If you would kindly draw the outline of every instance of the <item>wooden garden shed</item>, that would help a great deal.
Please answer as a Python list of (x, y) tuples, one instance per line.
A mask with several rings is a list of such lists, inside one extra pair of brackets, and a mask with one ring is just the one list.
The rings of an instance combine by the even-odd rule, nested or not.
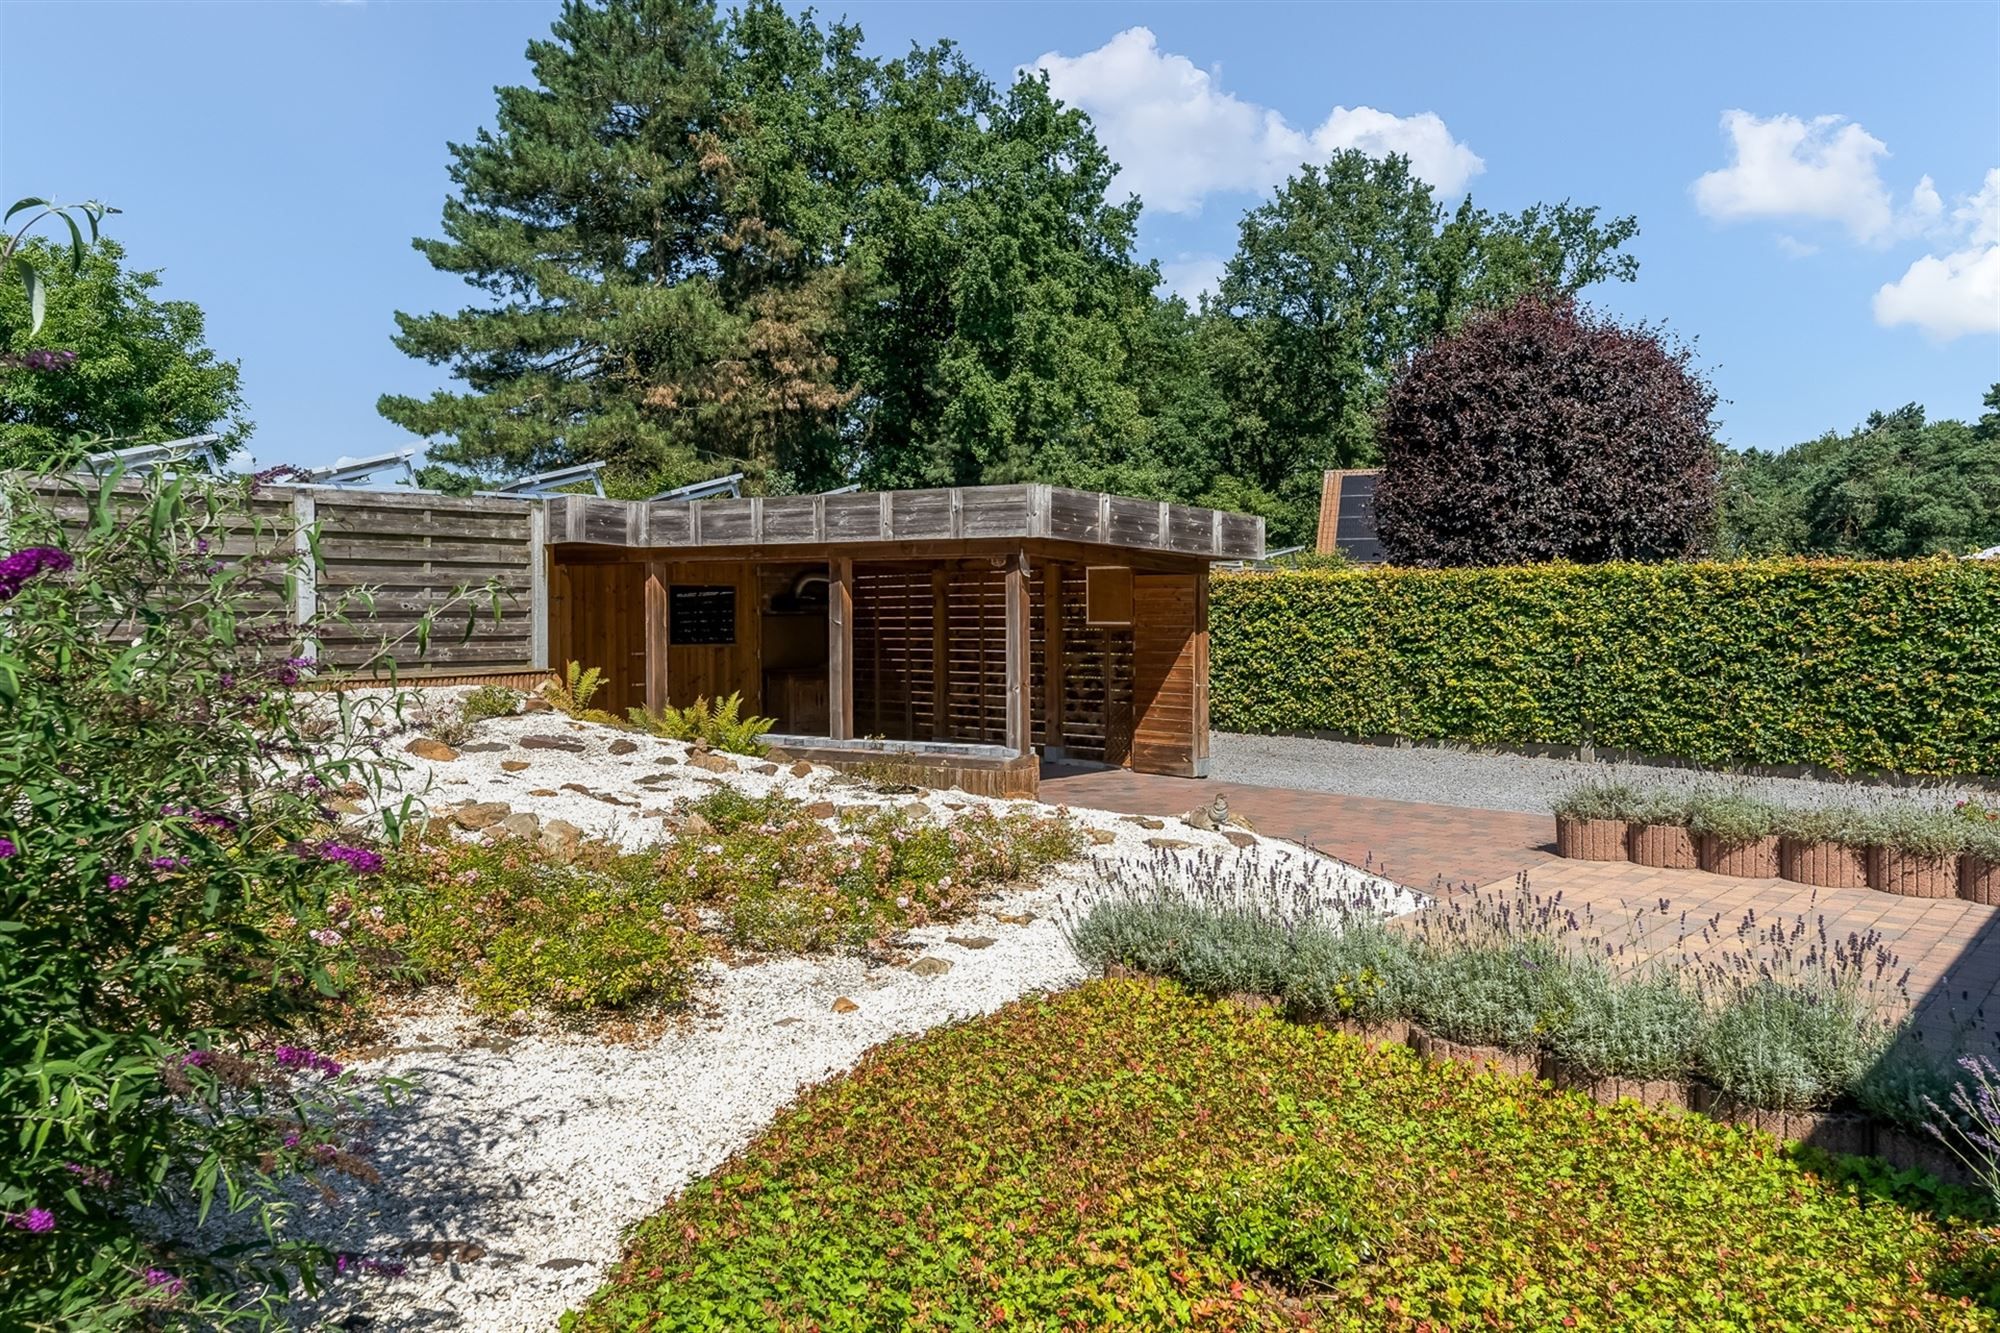
[(564, 495), (547, 500), (549, 660), (599, 666), (606, 672), (604, 707), (657, 709), (740, 693), (748, 710), (778, 719), (772, 741), (788, 753), (885, 774), (910, 770), (989, 794), (1032, 794), (1042, 758), (1077, 758), (1177, 776), (1205, 776), (1208, 759), (1207, 566), (1263, 556), (1263, 520), (1245, 515), (1034, 484), (808, 496), (633, 502)]

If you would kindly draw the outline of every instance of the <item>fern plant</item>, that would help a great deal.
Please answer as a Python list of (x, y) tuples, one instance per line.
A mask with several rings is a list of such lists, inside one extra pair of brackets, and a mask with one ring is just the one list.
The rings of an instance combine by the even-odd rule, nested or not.
[(579, 662), (570, 661), (561, 679), (547, 683), (542, 690), (544, 698), (558, 710), (574, 718), (582, 719), (589, 710), (589, 701), (603, 685), (603, 672), (597, 668), (583, 668)]
[(704, 744), (712, 749), (759, 757), (767, 751), (760, 738), (774, 727), (776, 719), (767, 717), (743, 717), (740, 691), (734, 693), (714, 704), (704, 696), (682, 710), (669, 707), (659, 713), (650, 713), (640, 707), (629, 710), (631, 721), (655, 735), (669, 739)]

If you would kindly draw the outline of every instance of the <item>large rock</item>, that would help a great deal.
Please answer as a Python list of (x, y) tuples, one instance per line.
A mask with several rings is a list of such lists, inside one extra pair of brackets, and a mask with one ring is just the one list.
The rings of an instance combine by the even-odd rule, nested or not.
[(502, 770), (509, 773), (517, 773), (525, 770), (531, 766), (528, 761), (518, 760), (504, 760), (499, 764)]
[(707, 752), (692, 754), (686, 761), (687, 765), (704, 771), (719, 773), (732, 773), (738, 771), (735, 762), (716, 754)]
[(512, 813), (511, 806), (505, 802), (478, 802), (461, 807), (452, 814), (451, 818), (459, 827), (469, 830), (481, 830), (499, 823)]
[(1190, 848), (1192, 844), (1185, 840), (1167, 837), (1155, 837), (1146, 839), (1146, 846), (1158, 850), (1182, 850)]
[(577, 826), (562, 819), (551, 819), (542, 826), (539, 836), (539, 842), (543, 851), (556, 861), (566, 864), (575, 858), (582, 838), (582, 830)]
[(637, 752), (640, 748), (638, 743), (628, 738), (621, 737), (610, 742), (607, 748), (609, 754), (616, 756), (628, 755)]
[(941, 976), (950, 971), (952, 966), (949, 960), (932, 956), (925, 956), (917, 959), (909, 965), (908, 970), (915, 975), (929, 977)]
[(515, 812), (500, 821), (500, 827), (513, 837), (524, 839), (538, 839), (541, 829), (540, 817), (530, 812)]
[(553, 735), (538, 735), (523, 736), (519, 743), (521, 748), (555, 750), (573, 753), (583, 753), (587, 748), (584, 742), (573, 738)]
[(456, 760), (459, 756), (458, 751), (438, 740), (427, 737), (420, 737), (410, 741), (404, 748), (406, 752), (416, 757), (434, 762), (446, 762)]
[(813, 772), (813, 766), (807, 761), (801, 760), (792, 764), (789, 769), (790, 774), (796, 778), (809, 778)]

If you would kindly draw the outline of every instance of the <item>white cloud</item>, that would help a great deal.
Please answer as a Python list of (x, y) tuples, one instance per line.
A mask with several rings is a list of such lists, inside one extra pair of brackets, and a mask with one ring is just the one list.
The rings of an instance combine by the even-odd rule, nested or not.
[(1937, 340), (1947, 341), (1966, 334), (2000, 332), (2000, 167), (1988, 171), (1980, 191), (1961, 199), (1950, 215), (1952, 224), (1964, 238), (1964, 246), (1942, 255), (1928, 254), (1912, 263), (1902, 277), (1878, 289), (1873, 301), (1876, 321), (1884, 326), (1913, 325)]
[(1415, 172), (1445, 196), (1457, 196), (1484, 167), (1483, 159), (1455, 138), (1434, 112), (1401, 117), (1369, 107), (1335, 107), (1315, 129), (1301, 130), (1279, 113), (1221, 90), (1215, 76), (1181, 55), (1161, 52), (1150, 29), (1137, 26), (1119, 33), (1096, 50), (1072, 57), (1049, 51), (1033, 64), (1047, 74), (1055, 96), (1091, 115), (1100, 138), (1122, 169), (1118, 184), (1138, 194), (1150, 208), (1172, 213), (1195, 213), (1209, 194), (1224, 192), (1262, 193), (1296, 173), (1303, 163), (1323, 163), (1338, 149), (1358, 148), (1373, 155), (1407, 154)]
[(1182, 253), (1170, 261), (1161, 261), (1160, 266), (1164, 285), (1169, 292), (1180, 296), (1192, 306), (1197, 305), (1202, 294), (1213, 294), (1218, 290), (1227, 261), (1224, 256), (1204, 253), (1198, 254)]
[(1880, 288), (1873, 299), (1876, 322), (1886, 326), (1912, 324), (1939, 341), (1948, 341), (1964, 334), (2000, 332), (2000, 243), (1957, 251), (1942, 256), (1927, 255), (1914, 262), (1901, 278)]
[(1936, 223), (1943, 205), (1928, 175), (1915, 186), (1907, 203), (1898, 208), (1878, 169), (1889, 149), (1860, 125), (1830, 114), (1807, 120), (1786, 114), (1764, 118), (1738, 109), (1724, 112), (1721, 125), (1731, 141), (1732, 161), (1727, 167), (1701, 175), (1691, 187), (1701, 213), (1720, 222), (1760, 218), (1826, 221), (1844, 226), (1856, 241), (1875, 244), (1918, 232)]

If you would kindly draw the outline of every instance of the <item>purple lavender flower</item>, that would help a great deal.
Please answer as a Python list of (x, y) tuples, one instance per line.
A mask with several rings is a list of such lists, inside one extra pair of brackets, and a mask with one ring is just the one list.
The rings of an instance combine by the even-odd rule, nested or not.
[(16, 844), (10, 839), (5, 837), (0, 837), (0, 859), (10, 858), (16, 854), (18, 849)]
[(148, 864), (152, 869), (165, 871), (184, 868), (188, 863), (184, 858), (172, 856), (163, 856), (150, 859)]
[(368, 848), (327, 842), (317, 849), (321, 859), (345, 864), (357, 874), (370, 874), (380, 872), (385, 862), (380, 854)]
[(50, 547), (29, 547), (0, 560), (0, 601), (12, 599), (31, 580), (45, 573), (60, 573), (73, 568), (73, 560), (66, 552)]
[(111, 872), (106, 879), (106, 885), (107, 889), (114, 892), (122, 890), (128, 886), (131, 882), (128, 876), (117, 872)]
[(338, 1076), (343, 1068), (338, 1062), (327, 1056), (305, 1047), (281, 1045), (274, 1051), (274, 1060), (281, 1069), (294, 1072), (307, 1071), (321, 1074), (326, 1077)]
[(180, 1296), (186, 1289), (185, 1279), (166, 1270), (155, 1268), (148, 1268), (143, 1275), (143, 1279), (147, 1286), (161, 1295), (171, 1298)]
[(56, 1222), (53, 1212), (44, 1208), (32, 1207), (23, 1213), (7, 1215), (7, 1223), (13, 1228), (33, 1233), (47, 1233), (56, 1229)]

